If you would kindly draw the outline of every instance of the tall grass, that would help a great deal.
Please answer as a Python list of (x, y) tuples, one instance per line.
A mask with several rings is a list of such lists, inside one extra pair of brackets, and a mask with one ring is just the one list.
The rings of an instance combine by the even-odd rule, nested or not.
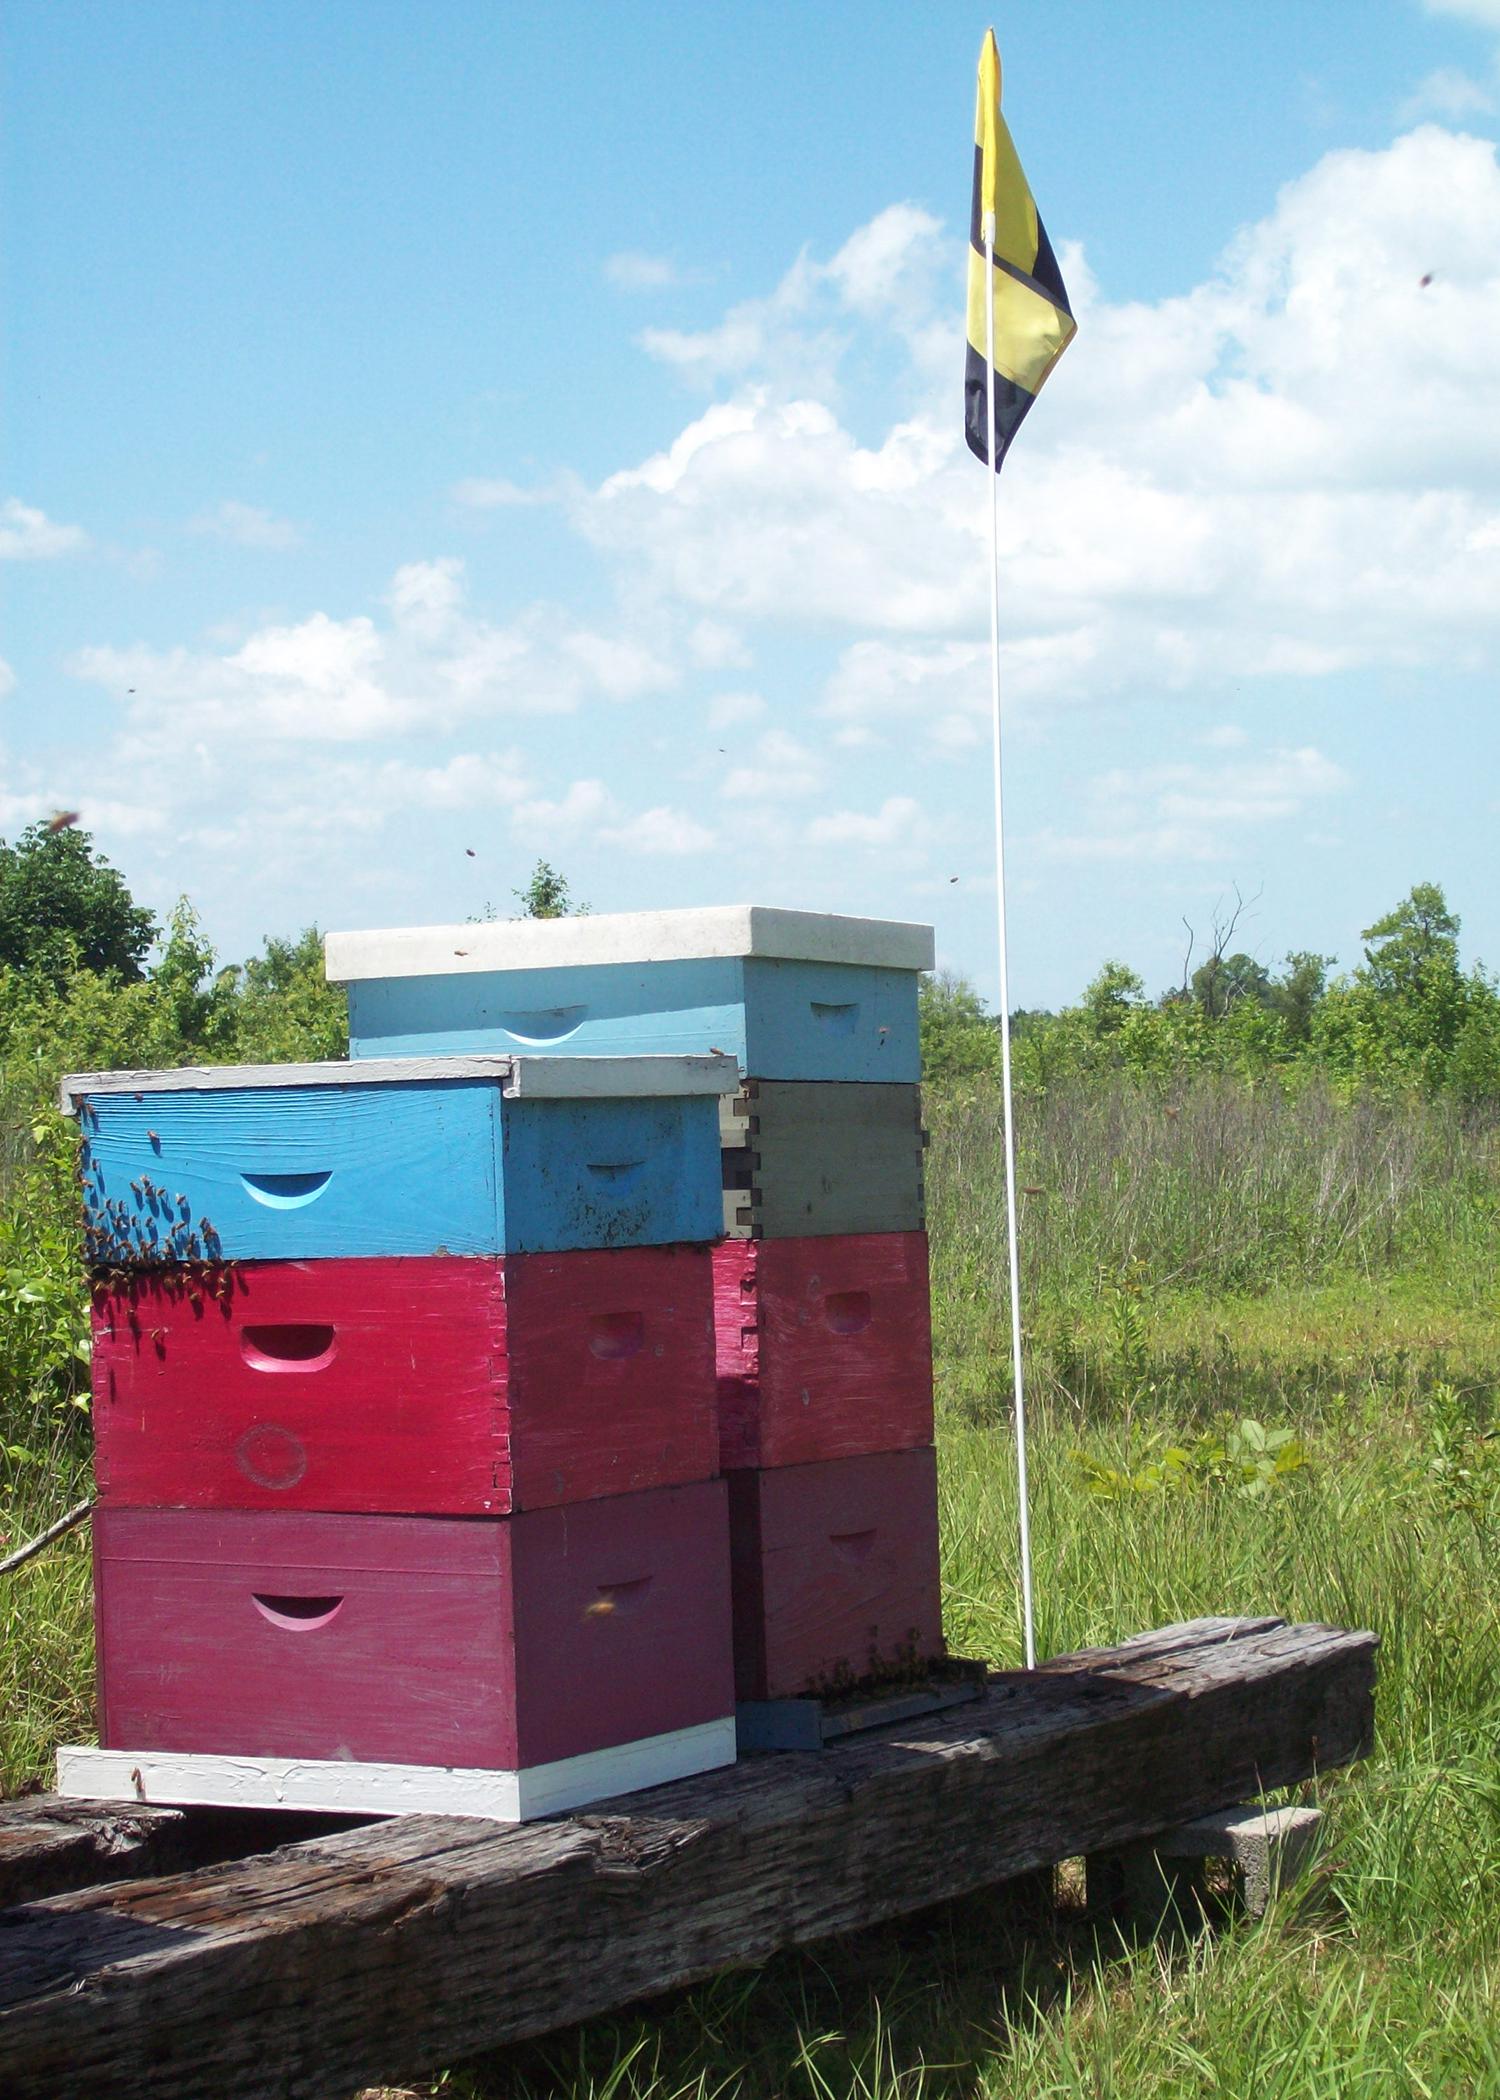
[[(87, 1525), (65, 1536), (10, 1576), (0, 1576), (0, 1794), (49, 1780), (58, 1743), (93, 1739), (93, 1644), (89, 1535)], [(0, 1458), (0, 1558), (28, 1540), (90, 1492), (89, 1470), (69, 1441), (62, 1441), (23, 1462)]]
[[(1315, 1082), (1295, 1095), (1206, 1074), (1170, 1091), (1122, 1075), (1067, 1086), (1018, 1105), (1023, 1297), (1034, 1387), (1080, 1416), (1158, 1401), (1190, 1420), (1225, 1408), (1257, 1413), (1419, 1400), (1438, 1380), (1454, 1381), (1483, 1409), (1496, 1395), (1495, 1279), (1500, 1250), (1500, 1119), (1445, 1102), (1337, 1097)], [(981, 1412), (1011, 1405), (999, 1099), (988, 1089), (932, 1100), (929, 1206), (938, 1353), (951, 1389)]]
[[(1337, 1096), (1316, 1080), (1295, 1093), (1207, 1074), (1168, 1090), (1124, 1074), (1059, 1086), (1018, 1105), (1018, 1177), (1022, 1186), (1028, 1291), (1049, 1304), (1086, 1297), (1100, 1282), (1146, 1272), (1154, 1288), (1236, 1293), (1352, 1272), (1368, 1276), (1437, 1268), (1449, 1289), (1484, 1290), (1491, 1286), (1500, 1200), (1500, 1122), (1492, 1111), (1465, 1111), (1452, 1102)], [(940, 1287), (974, 1276), (993, 1286), (1004, 1274), (999, 1101), (986, 1087), (930, 1100), (929, 1220)]]

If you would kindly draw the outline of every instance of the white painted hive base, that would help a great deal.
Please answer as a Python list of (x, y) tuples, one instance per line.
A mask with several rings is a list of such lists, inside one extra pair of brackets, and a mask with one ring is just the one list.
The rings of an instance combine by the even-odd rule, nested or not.
[(507, 1823), (523, 1822), (732, 1764), (735, 1760), (736, 1726), (732, 1717), (517, 1771), (99, 1748), (66, 1745), (57, 1752), (57, 1792), (69, 1798), (363, 1814), (439, 1814), (480, 1817)]

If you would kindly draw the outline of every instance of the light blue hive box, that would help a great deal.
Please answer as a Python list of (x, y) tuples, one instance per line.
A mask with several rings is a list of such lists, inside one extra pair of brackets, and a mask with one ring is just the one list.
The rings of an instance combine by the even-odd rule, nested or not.
[(726, 907), (330, 934), (326, 944), (327, 976), (348, 988), (352, 1058), (542, 1051), (552, 1056), (728, 1053), (745, 1075), (767, 1080), (916, 1082), (919, 1078), (918, 981), (934, 962), (933, 931), (925, 926), (751, 906)]
[(407, 1255), (474, 1255), (709, 1241), (722, 1229), (718, 1101), (738, 1080), (731, 1058), (553, 1059), (486, 1056), (441, 1061), (403, 1060), (88, 1074), (63, 1081), (63, 1106), (79, 1116), (87, 1250), (92, 1266), (107, 1268), (192, 1261), (296, 1260)]

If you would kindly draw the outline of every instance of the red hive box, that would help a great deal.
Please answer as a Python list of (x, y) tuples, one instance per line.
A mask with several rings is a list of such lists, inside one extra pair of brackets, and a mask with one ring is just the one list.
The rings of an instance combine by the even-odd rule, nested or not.
[(124, 1288), (95, 1293), (94, 1409), (97, 1487), (104, 1501), (118, 1505), (472, 1515), (504, 1513), (712, 1478), (715, 1471), (711, 1260), (708, 1248), (683, 1246), (469, 1258), (421, 1257), (237, 1264), (218, 1270), (144, 1272)]
[(846, 1690), (864, 1679), (894, 1679), (917, 1663), (942, 1656), (935, 1453), (929, 1448), (728, 1475), (737, 1697), (770, 1700)]
[(101, 1508), (94, 1517), (101, 1745), (128, 1750), (523, 1769), (720, 1719), (734, 1702), (726, 1630), (729, 1607), (723, 1483), (711, 1482), (485, 1521)]
[(719, 1408), (719, 1454), (722, 1468), (778, 1467), (906, 1449), (930, 1443), (934, 1435), (927, 1235), (910, 1232), (723, 1242), (713, 1253)]

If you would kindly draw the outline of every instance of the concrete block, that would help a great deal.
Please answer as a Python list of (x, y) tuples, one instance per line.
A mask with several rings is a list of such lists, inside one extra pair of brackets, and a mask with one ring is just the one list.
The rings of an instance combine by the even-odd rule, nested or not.
[(1170, 1914), (1181, 1914), (1204, 1902), (1204, 1862), (1221, 1859), (1232, 1866), (1246, 1914), (1261, 1917), (1277, 1888), (1296, 1879), (1311, 1854), (1322, 1819), (1321, 1811), (1304, 1805), (1273, 1808), (1239, 1805), (1194, 1819), (1141, 1844), (1088, 1858), (1088, 1904), (1150, 1929)]

